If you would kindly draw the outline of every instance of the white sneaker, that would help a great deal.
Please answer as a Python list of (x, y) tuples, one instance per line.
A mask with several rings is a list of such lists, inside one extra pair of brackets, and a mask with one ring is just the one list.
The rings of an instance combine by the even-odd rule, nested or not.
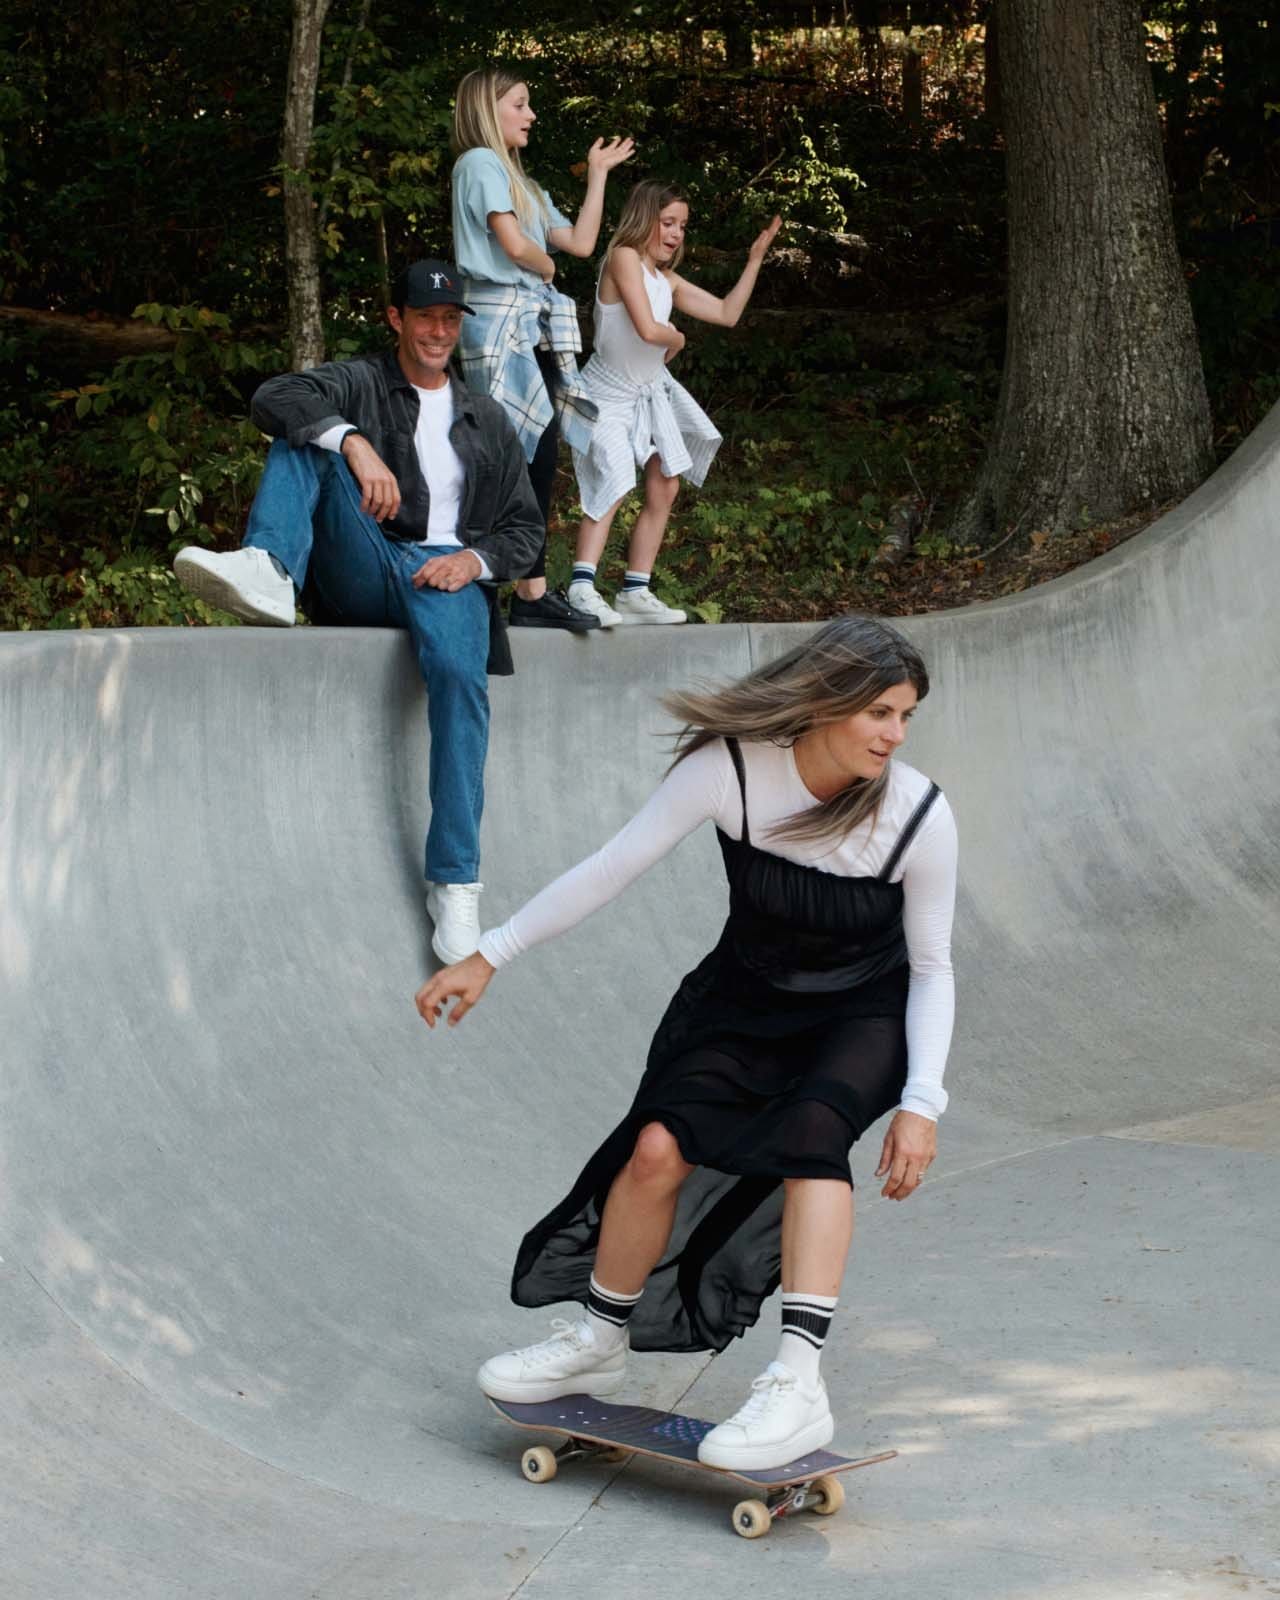
[(447, 884), (427, 883), (427, 910), (434, 924), (432, 947), (438, 957), (449, 966), (461, 961), (477, 951), (480, 937), (478, 901), (483, 885), (479, 882), (468, 884)]
[(586, 1319), (574, 1323), (556, 1318), (551, 1324), (556, 1333), (540, 1343), (492, 1357), (478, 1372), (478, 1384), (484, 1393), (498, 1400), (537, 1402), (579, 1393), (601, 1398), (615, 1393), (624, 1383), (627, 1348), (626, 1336), (614, 1347), (602, 1352)]
[(698, 1448), (698, 1458), (703, 1464), (736, 1470), (759, 1470), (781, 1466), (828, 1445), (835, 1431), (824, 1383), (819, 1377), (815, 1388), (807, 1389), (789, 1368), (775, 1361), (753, 1382), (751, 1394), (740, 1410), (705, 1436)]
[(592, 584), (583, 580), (579, 580), (570, 584), (567, 591), (570, 603), (575, 609), (597, 617), (602, 629), (614, 626), (623, 620), (617, 611), (609, 605)]
[(233, 552), (214, 552), (195, 545), (179, 550), (173, 561), (174, 574), (185, 589), (198, 598), (251, 623), (288, 627), (294, 625), (296, 614), (296, 596), (293, 581), (278, 574), (266, 550), (248, 546)]
[(669, 607), (654, 594), (648, 586), (635, 589), (619, 591), (615, 597), (614, 608), (620, 622), (624, 624), (677, 624), (687, 622), (686, 611)]

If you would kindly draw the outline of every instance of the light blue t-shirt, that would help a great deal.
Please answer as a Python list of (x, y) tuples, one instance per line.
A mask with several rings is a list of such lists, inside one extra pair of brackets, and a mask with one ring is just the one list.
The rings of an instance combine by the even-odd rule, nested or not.
[[(504, 284), (539, 283), (538, 277), (515, 263), (502, 248), (487, 222), (491, 213), (515, 212), (510, 178), (496, 153), (486, 148), (475, 147), (463, 153), (452, 170), (452, 217), (455, 261), (464, 278)], [(572, 223), (554, 204), (545, 190), (539, 190), (547, 207), (547, 220), (536, 211), (532, 222), (521, 227), (541, 249), (548, 251), (546, 233), (557, 228), (572, 228)]]

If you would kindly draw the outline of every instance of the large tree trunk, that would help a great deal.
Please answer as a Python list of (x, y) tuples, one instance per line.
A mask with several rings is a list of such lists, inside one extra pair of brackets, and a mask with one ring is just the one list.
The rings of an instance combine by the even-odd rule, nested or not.
[(732, 70), (749, 71), (754, 65), (754, 47), (752, 30), (749, 19), (733, 12), (723, 18), (723, 33), (725, 49), (726, 66)]
[(314, 123), (314, 104), (319, 71), (322, 31), (331, 0), (293, 0), (293, 29), (288, 69), (282, 151), (290, 343), (294, 371), (323, 362), (325, 354), (321, 311), (317, 227), (309, 167)]
[(971, 537), (1017, 528), (1024, 537), (1037, 530), (1059, 531), (1183, 496), (1201, 480), (1211, 465), (1210, 419), (1196, 334), (1175, 243), (1151, 76), (1145, 55), (1138, 0), (999, 0), (998, 19), (1002, 65), (1002, 106), (1007, 145), (1009, 249), (1008, 322), (1004, 372), (992, 443), (973, 496), (957, 518), (957, 532)]

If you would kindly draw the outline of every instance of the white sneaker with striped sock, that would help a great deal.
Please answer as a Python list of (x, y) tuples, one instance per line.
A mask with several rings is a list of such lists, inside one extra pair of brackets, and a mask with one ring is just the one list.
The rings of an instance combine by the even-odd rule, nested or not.
[(650, 624), (665, 625), (685, 623), (687, 619), (686, 611), (669, 607), (646, 586), (637, 588), (620, 590), (615, 596), (614, 608), (622, 624)]
[(759, 1470), (781, 1466), (824, 1447), (833, 1437), (834, 1427), (825, 1386), (820, 1377), (815, 1386), (803, 1385), (794, 1373), (778, 1362), (771, 1362), (765, 1372), (754, 1380), (748, 1401), (731, 1417), (711, 1430), (699, 1445), (698, 1458), (703, 1464), (741, 1471)]
[(572, 1322), (558, 1318), (552, 1320), (553, 1335), (540, 1343), (498, 1355), (486, 1362), (477, 1374), (481, 1391), (495, 1399), (513, 1402), (537, 1402), (579, 1393), (602, 1398), (614, 1394), (624, 1383), (628, 1344), (625, 1335), (612, 1349), (602, 1350), (586, 1320)]
[(599, 593), (593, 584), (582, 580), (578, 580), (570, 583), (567, 593), (570, 603), (578, 610), (596, 616), (599, 620), (601, 628), (609, 628), (618, 624), (622, 619), (619, 614)]

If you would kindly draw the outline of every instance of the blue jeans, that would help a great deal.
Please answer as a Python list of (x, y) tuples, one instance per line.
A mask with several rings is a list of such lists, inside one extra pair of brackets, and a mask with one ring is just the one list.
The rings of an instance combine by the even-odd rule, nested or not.
[(412, 586), (411, 575), (432, 555), (447, 554), (457, 548), (401, 543), (388, 540), (373, 517), (360, 510), (361, 490), (340, 455), (311, 446), (295, 449), (280, 439), (272, 444), (243, 542), (277, 557), (320, 620), (341, 625), (398, 627), (408, 630), (426, 688), (430, 737), (429, 792), (431, 811), (425, 858), (426, 879), (440, 883), (474, 883), (479, 874), (479, 837), (489, 720), (486, 666), (489, 646), (489, 606), (484, 591), (474, 582), (453, 593)]

